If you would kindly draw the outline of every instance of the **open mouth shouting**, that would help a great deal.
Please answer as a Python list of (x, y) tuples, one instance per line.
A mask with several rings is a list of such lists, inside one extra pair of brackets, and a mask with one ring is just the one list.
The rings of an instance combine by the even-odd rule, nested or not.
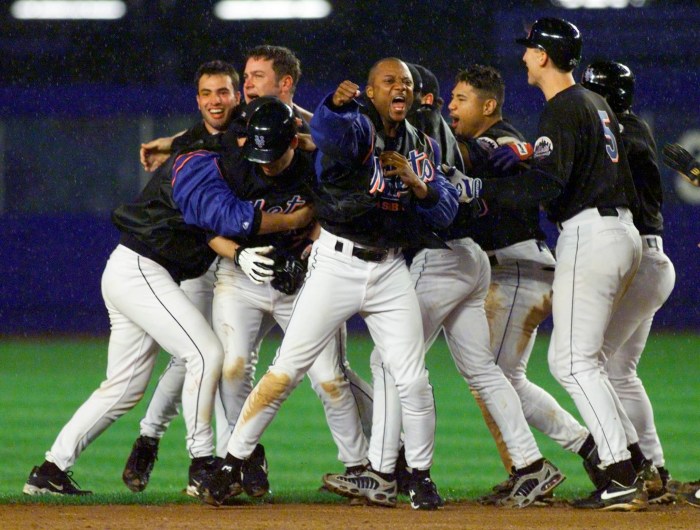
[(394, 97), (391, 102), (391, 109), (393, 113), (400, 114), (404, 114), (406, 111), (406, 96), (400, 95)]

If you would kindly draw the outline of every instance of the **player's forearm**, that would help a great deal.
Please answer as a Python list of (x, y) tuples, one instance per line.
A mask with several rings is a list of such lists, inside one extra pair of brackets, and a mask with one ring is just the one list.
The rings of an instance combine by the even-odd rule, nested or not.
[(295, 214), (287, 214), (262, 212), (260, 223), (256, 233), (261, 235), (266, 234), (294, 230), (302, 228), (308, 224), (308, 221), (304, 224), (299, 216)]
[(221, 236), (216, 236), (209, 241), (209, 246), (220, 256), (226, 258), (233, 259), (236, 251), (240, 246), (239, 244), (232, 240)]
[(329, 96), (317, 109), (310, 124), (312, 139), (321, 152), (333, 158), (349, 162), (353, 162), (359, 158), (366, 156), (368, 150), (372, 144), (372, 128), (367, 118), (357, 111), (359, 107), (354, 101), (339, 108), (334, 107), (332, 103), (332, 96)]

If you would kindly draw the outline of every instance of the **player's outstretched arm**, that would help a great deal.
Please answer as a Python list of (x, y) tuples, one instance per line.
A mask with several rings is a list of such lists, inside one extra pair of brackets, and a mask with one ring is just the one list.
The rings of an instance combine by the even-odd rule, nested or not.
[(327, 96), (317, 108), (310, 123), (311, 133), (314, 142), (322, 153), (344, 163), (351, 164), (367, 159), (373, 144), (374, 130), (368, 117), (359, 112), (360, 106), (354, 99), (360, 94), (358, 85), (350, 81), (344, 81), (338, 87), (334, 93)]
[(172, 143), (175, 138), (185, 133), (187, 131), (182, 131), (170, 137), (163, 137), (141, 144), (140, 149), (140, 161), (145, 170), (149, 172), (153, 172), (167, 160), (171, 153)]

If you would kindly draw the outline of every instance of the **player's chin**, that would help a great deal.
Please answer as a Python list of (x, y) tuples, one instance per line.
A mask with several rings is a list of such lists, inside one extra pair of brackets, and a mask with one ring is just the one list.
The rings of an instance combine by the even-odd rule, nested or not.
[(390, 108), (389, 112), (389, 116), (391, 120), (397, 123), (402, 121), (406, 119), (407, 113), (407, 109), (399, 110), (392, 108)]

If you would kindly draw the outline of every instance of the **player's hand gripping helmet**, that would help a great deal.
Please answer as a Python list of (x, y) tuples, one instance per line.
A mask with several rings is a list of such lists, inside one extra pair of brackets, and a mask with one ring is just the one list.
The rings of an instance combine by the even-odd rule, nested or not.
[(243, 154), (247, 160), (258, 163), (270, 163), (280, 158), (289, 147), (297, 132), (295, 117), (291, 108), (276, 97), (266, 96), (256, 98), (248, 104), (244, 112), (246, 120), (246, 142), (243, 148)]
[(567, 72), (572, 70), (580, 63), (582, 48), (582, 40), (581, 35), (577, 27), (566, 20), (555, 18), (541, 18), (534, 22), (527, 37), (515, 39), (517, 43), (529, 47), (536, 47), (545, 51), (557, 67)]
[(633, 102), (634, 92), (635, 78), (630, 68), (623, 64), (611, 61), (598, 61), (590, 64), (583, 73), (581, 82), (584, 87), (597, 93), (604, 97), (614, 112), (619, 113), (629, 110)]

